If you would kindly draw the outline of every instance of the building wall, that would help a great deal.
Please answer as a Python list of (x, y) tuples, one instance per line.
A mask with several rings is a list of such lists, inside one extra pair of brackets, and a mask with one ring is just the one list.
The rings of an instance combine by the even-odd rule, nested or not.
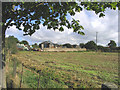
[(41, 44), (41, 49), (44, 49), (44, 44)]
[(59, 51), (57, 52), (62, 51), (86, 51), (86, 48), (44, 48), (44, 51)]

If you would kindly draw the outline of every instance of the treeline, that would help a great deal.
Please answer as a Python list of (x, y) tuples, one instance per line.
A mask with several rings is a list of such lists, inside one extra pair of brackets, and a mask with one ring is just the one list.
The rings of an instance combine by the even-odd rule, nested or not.
[[(112, 40), (110, 40), (110, 41), (107, 45), (106, 47), (105, 47), (101, 45), (95, 45), (97, 44), (93, 41), (88, 41), (88, 42), (84, 44), (85, 43), (80, 43), (79, 45), (73, 44), (75, 45), (72, 45), (68, 43), (62, 45), (63, 47), (70, 48), (77, 48), (75, 47), (85, 48), (89, 51), (94, 51), (109, 52), (118, 52), (120, 49), (120, 47), (117, 47), (116, 42)], [(17, 48), (16, 44), (18, 43), (26, 45), (30, 45), (29, 44), (26, 40), (21, 41), (21, 42), (16, 38), (14, 36), (10, 36), (6, 38), (6, 45), (5, 43), (6, 47), (6, 54), (9, 50), (9, 53), (15, 54), (17, 52)], [(36, 43), (30, 46), (34, 47), (32, 48), (39, 48), (39, 44)]]
[[(17, 45), (17, 43), (26, 45), (30, 46), (28, 42), (28, 41), (25, 40), (19, 41), (16, 37), (12, 36), (8, 36), (10, 37), (6, 37), (5, 40), (5, 53), (8, 54), (6, 53), (13, 54), (14, 54), (18, 52)], [(36, 42), (35, 44), (31, 45), (33, 48), (39, 48), (39, 44), (38, 46)]]
[(93, 41), (88, 41), (85, 45), (84, 43), (80, 43), (79, 46), (82, 48), (86, 48), (87, 50), (91, 50), (95, 51), (96, 49), (96, 51), (107, 52), (118, 52), (120, 49), (120, 47), (117, 47), (116, 42), (114, 40), (110, 40), (110, 41), (107, 45), (106, 47), (105, 47), (101, 45), (95, 45), (97, 44)]

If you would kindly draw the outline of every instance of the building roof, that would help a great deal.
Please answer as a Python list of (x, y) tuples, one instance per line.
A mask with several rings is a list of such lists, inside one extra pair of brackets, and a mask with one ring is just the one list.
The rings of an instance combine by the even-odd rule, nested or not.
[(40, 44), (55, 44), (50, 41), (45, 41)]

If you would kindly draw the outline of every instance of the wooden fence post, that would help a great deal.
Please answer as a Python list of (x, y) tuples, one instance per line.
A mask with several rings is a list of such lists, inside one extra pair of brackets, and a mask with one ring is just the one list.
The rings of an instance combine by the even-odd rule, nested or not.
[(22, 82), (23, 70), (23, 65), (22, 63), (22, 68), (21, 75), (20, 86), (21, 89)]
[(38, 84), (37, 90), (39, 88), (40, 80), (40, 74), (41, 70), (37, 71), (39, 72)]
[(16, 75), (16, 65), (17, 67), (16, 63), (17, 65), (16, 60), (14, 60), (13, 71), (13, 77), (17, 76)]

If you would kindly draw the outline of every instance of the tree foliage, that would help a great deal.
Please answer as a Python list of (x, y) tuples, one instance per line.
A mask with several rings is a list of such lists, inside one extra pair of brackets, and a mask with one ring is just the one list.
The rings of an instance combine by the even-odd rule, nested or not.
[(85, 48), (91, 50), (96, 50), (97, 48), (97, 46), (95, 42), (94, 41), (90, 41), (85, 44)]
[(18, 39), (13, 36), (10, 36), (6, 38), (6, 46), (5, 44), (6, 50), (6, 54), (8, 50), (13, 54), (15, 54), (17, 52), (17, 48), (16, 45), (18, 41)]
[(110, 40), (110, 44), (109, 42), (108, 45), (110, 48), (111, 49), (112, 49), (116, 48), (116, 44), (114, 40)]
[(72, 48), (72, 45), (68, 43), (64, 44), (63, 43), (63, 47), (70, 48)]
[(38, 46), (37, 43), (36, 43), (31, 46), (34, 48), (39, 48), (39, 44)]
[(108, 43), (108, 46), (112, 48), (112, 47), (116, 47), (116, 44), (114, 40), (110, 40), (110, 43)]
[(29, 45), (29, 43), (25, 40), (24, 40), (20, 42), (20, 44)]
[(76, 48), (77, 46), (77, 44), (73, 44), (72, 47), (72, 48)]
[(103, 50), (104, 47), (101, 45), (99, 45), (97, 46), (98, 50)]
[(81, 48), (85, 48), (85, 44), (84, 43), (80, 43), (79, 45)]
[[(47, 26), (47, 29), (52, 29), (56, 30), (57, 29), (60, 31), (64, 31), (64, 26), (68, 28), (69, 29), (73, 29), (73, 32), (78, 32), (76, 33), (84, 35), (84, 32), (80, 30), (82, 30), (84, 29), (82, 25), (80, 25), (80, 21), (78, 20), (72, 19), (71, 23), (67, 18), (68, 13), (69, 15), (74, 16), (76, 12), (81, 12), (83, 9), (95, 11), (96, 14), (99, 14), (99, 17), (103, 17), (104, 15), (105, 9), (108, 8), (115, 10), (116, 10), (116, 8), (120, 9), (120, 3), (116, 2), (80, 2), (80, 4), (79, 4), (75, 2), (3, 2), (2, 6), (3, 8), (3, 18), (2, 22), (3, 22), (4, 31), (11, 26), (15, 25), (19, 30), (22, 30), (26, 33), (23, 35), (32, 35), (36, 30), (40, 29), (39, 25), (42, 24), (43, 26)], [(22, 29), (21, 27), (23, 26), (24, 28)]]

